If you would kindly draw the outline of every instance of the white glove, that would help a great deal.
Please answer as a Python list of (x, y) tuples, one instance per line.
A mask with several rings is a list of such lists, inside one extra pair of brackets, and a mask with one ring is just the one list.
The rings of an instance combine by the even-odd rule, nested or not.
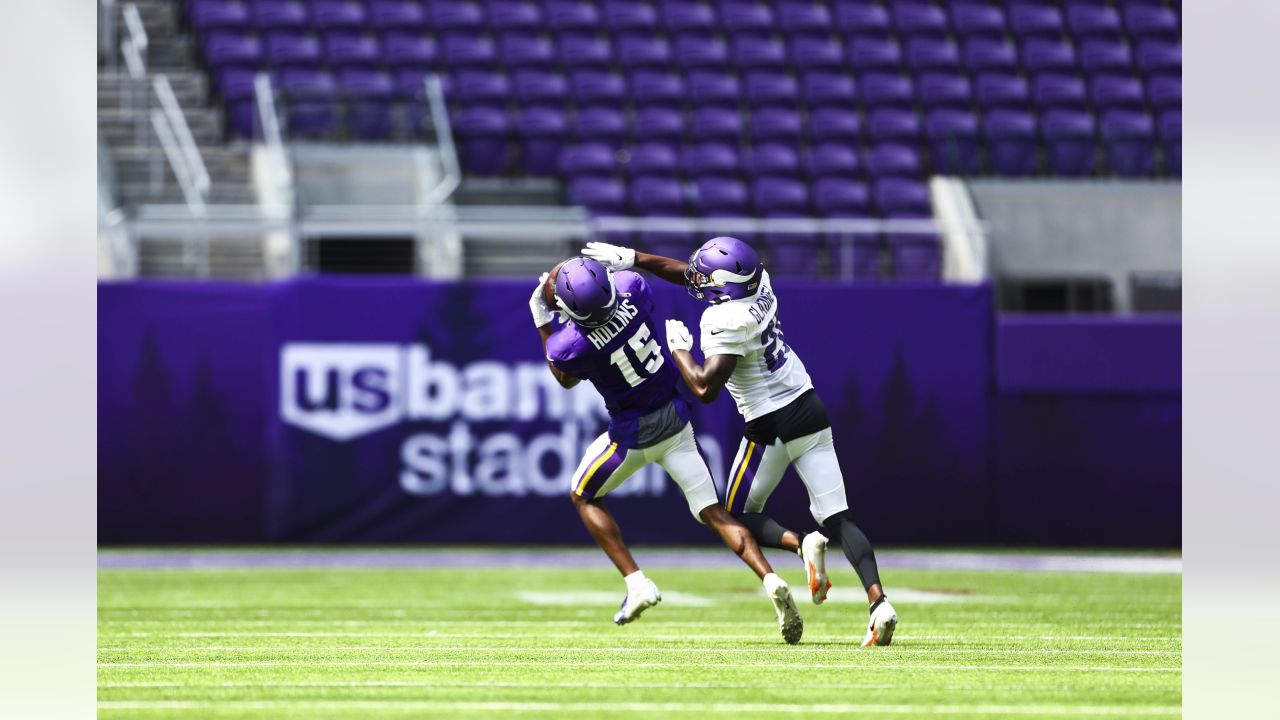
[(595, 260), (611, 271), (625, 270), (633, 267), (635, 260), (635, 250), (602, 242), (589, 242), (582, 252), (585, 256)]
[(553, 315), (551, 310), (546, 304), (543, 293), (546, 281), (549, 277), (549, 273), (543, 273), (539, 279), (538, 284), (531, 297), (529, 303), (530, 310), (536, 327), (540, 328), (552, 322)]
[(667, 347), (672, 354), (678, 350), (691, 350), (693, 342), (690, 332), (687, 328), (681, 321), (669, 318), (666, 323)]

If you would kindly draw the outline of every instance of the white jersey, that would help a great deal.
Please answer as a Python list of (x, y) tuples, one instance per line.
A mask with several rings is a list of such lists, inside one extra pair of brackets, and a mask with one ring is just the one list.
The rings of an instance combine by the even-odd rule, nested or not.
[(767, 271), (762, 274), (760, 288), (754, 296), (710, 306), (703, 313), (700, 324), (701, 348), (706, 359), (716, 355), (734, 355), (740, 358), (726, 386), (745, 420), (752, 420), (785, 406), (814, 386), (801, 360), (785, 343), (777, 316), (778, 305)]

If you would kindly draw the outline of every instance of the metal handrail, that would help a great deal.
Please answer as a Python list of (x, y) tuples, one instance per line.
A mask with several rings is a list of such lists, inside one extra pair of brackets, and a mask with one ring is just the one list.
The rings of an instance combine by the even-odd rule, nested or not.
[(136, 4), (130, 3), (123, 7), (122, 15), (131, 40), (144, 58), (149, 48), (149, 39)]
[(204, 197), (193, 177), (193, 170), (189, 165), (176, 136), (163, 112), (158, 109), (153, 109), (150, 115), (152, 124), (163, 151), (175, 173), (187, 204), (193, 215), (203, 216), (205, 208)]
[(104, 59), (108, 68), (114, 69), (117, 64), (116, 51), (118, 33), (116, 19), (116, 0), (99, 0), (99, 25), (98, 48)]
[(189, 178), (197, 192), (203, 196), (208, 194), (211, 184), (210, 177), (196, 142), (170, 83), (166, 75), (159, 75), (153, 80), (152, 85), (162, 111), (188, 168)]
[(437, 74), (428, 74), (424, 80), (426, 95), (437, 140), (437, 148), (443, 173), (442, 179), (423, 198), (421, 202), (424, 214), (430, 215), (451, 196), (461, 183), (462, 175), (456, 149), (441, 80)]
[(254, 83), (255, 103), (261, 125), (264, 142), (269, 152), (277, 182), (285, 189), (291, 190), (293, 175), (284, 141), (282, 128), (275, 100), (275, 94), (269, 74), (265, 72), (255, 74)]

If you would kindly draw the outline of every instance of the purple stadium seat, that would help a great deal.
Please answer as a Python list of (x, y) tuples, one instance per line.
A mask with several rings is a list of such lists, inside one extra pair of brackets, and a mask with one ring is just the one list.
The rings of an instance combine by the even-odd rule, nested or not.
[(722, 68), (727, 65), (729, 54), (727, 46), (722, 39), (711, 37), (705, 37), (695, 34), (680, 34), (675, 39), (675, 52), (677, 64), (686, 68)]
[(1153, 38), (1171, 40), (1176, 40), (1178, 36), (1179, 22), (1178, 15), (1175, 11), (1163, 6), (1139, 4), (1129, 4), (1124, 7), (1124, 15), (1125, 25), (1130, 35), (1136, 38)]
[(497, 55), (495, 45), (492, 39), (484, 36), (468, 34), (448, 34), (443, 36), (442, 43), (442, 56), (445, 64), (451, 67), (473, 66), (480, 67), (490, 67), (495, 64)]
[(247, 138), (261, 138), (260, 120), (255, 102), (251, 99), (228, 102), (226, 121), (228, 128), (232, 135)]
[(614, 148), (603, 144), (588, 144), (566, 146), (562, 149), (559, 156), (559, 169), (562, 174), (570, 178), (589, 176), (595, 177), (611, 175), (617, 170), (617, 163)]
[(244, 100), (253, 100), (255, 96), (255, 78), (258, 71), (254, 69), (233, 67), (219, 71), (216, 76), (216, 85), (219, 95), (225, 100), (232, 102)]
[(204, 44), (204, 58), (211, 67), (242, 66), (259, 66), (264, 56), (263, 44), (256, 36), (220, 31), (207, 34)]
[(754, 178), (767, 176), (796, 178), (800, 173), (800, 162), (798, 154), (793, 146), (777, 143), (765, 143), (756, 146), (747, 151), (744, 158), (744, 164), (747, 174)]
[(873, 182), (872, 193), (876, 205), (884, 216), (909, 218), (914, 217), (927, 217), (931, 215), (931, 204), (928, 190), (924, 183), (918, 180), (901, 178), (885, 178)]
[(1092, 115), (1080, 110), (1057, 109), (1048, 111), (1041, 116), (1041, 126), (1045, 141), (1048, 166), (1053, 175), (1068, 177), (1077, 177), (1093, 175), (1096, 165), (1095, 154), (1095, 125)]
[(918, 177), (922, 170), (920, 155), (914, 147), (897, 143), (884, 143), (875, 145), (868, 150), (866, 156), (866, 164), (868, 175), (873, 178), (894, 176), (903, 177)]
[(1181, 77), (1174, 75), (1157, 75), (1147, 78), (1147, 94), (1152, 107), (1158, 111), (1172, 108), (1177, 109), (1181, 107), (1182, 91)]
[(192, 26), (199, 32), (204, 33), (215, 30), (243, 30), (249, 25), (250, 19), (249, 7), (245, 3), (238, 0), (195, 0), (188, 5), (188, 11)]
[(638, 2), (634, 0), (604, 0), (601, 6), (601, 12), (604, 26), (609, 30), (616, 33), (628, 32), (645, 33), (651, 35), (658, 23), (657, 11), (653, 6), (645, 2)]
[(884, 6), (859, 0), (837, 0), (834, 9), (837, 28), (846, 34), (855, 36), (862, 35), (873, 37), (883, 37), (891, 32), (892, 26), (889, 14)]
[(1112, 38), (1122, 36), (1122, 28), (1119, 14), (1114, 8), (1104, 5), (1085, 5), (1075, 4), (1067, 7), (1066, 12), (1068, 27), (1077, 38), (1092, 37), (1101, 37)]
[(630, 199), (632, 208), (642, 216), (678, 216), (686, 213), (685, 197), (681, 184), (673, 178), (647, 176), (634, 179), (630, 184)]
[(933, 71), (953, 71), (958, 69), (960, 61), (959, 49), (953, 41), (929, 37), (915, 37), (908, 40), (906, 46), (906, 54), (909, 65), (914, 72)]
[(352, 138), (364, 141), (389, 139), (393, 133), (396, 124), (392, 114), (391, 106), (384, 102), (358, 102), (349, 106), (347, 117), (347, 127)]
[(802, 123), (799, 113), (787, 108), (767, 107), (756, 110), (751, 114), (750, 121), (751, 136), (754, 142), (775, 141), (794, 143), (799, 141), (802, 130)]
[(734, 177), (741, 171), (741, 160), (738, 152), (733, 145), (712, 142), (688, 147), (681, 154), (681, 167), (686, 175), (697, 177), (721, 176)]
[(691, 138), (696, 142), (717, 141), (736, 144), (741, 137), (743, 128), (741, 116), (738, 111), (714, 107), (704, 107), (696, 110), (692, 116)]
[(798, 84), (794, 76), (786, 73), (768, 72), (752, 72), (745, 75), (745, 83), (747, 99), (754, 106), (776, 105), (793, 106), (797, 103), (799, 95)]
[(844, 49), (840, 41), (827, 37), (803, 36), (796, 36), (791, 38), (789, 45), (789, 54), (792, 66), (801, 72), (809, 70), (838, 70), (844, 66)]
[(752, 36), (736, 36), (730, 42), (730, 50), (733, 61), (741, 70), (764, 69), (782, 69), (786, 63), (786, 48), (780, 41)]
[(1022, 58), (1023, 64), (1027, 71), (1033, 74), (1044, 72), (1071, 72), (1075, 70), (1076, 64), (1076, 55), (1075, 48), (1068, 41), (1040, 38), (1032, 38), (1025, 41), (1022, 46)]
[(899, 280), (920, 281), (939, 281), (942, 275), (942, 246), (939, 237), (933, 234), (900, 234), (888, 234), (886, 240), (889, 247), (894, 277)]
[(1058, 8), (1042, 2), (1033, 2), (1021, 1), (1010, 4), (1008, 12), (1009, 24), (1015, 35), (1024, 37), (1041, 36), (1056, 38), (1063, 34), (1065, 26), (1062, 14)]
[(725, 31), (732, 34), (749, 33), (759, 36), (771, 33), (775, 30), (775, 19), (771, 8), (765, 4), (748, 0), (725, 0), (719, 4), (720, 25)]
[(855, 178), (860, 176), (862, 164), (854, 147), (845, 143), (822, 143), (811, 146), (806, 156), (806, 165), (808, 174), (814, 178), (833, 177)]
[(1182, 55), (1179, 43), (1159, 40), (1144, 40), (1138, 44), (1136, 53), (1138, 66), (1144, 74), (1165, 73), (1181, 73)]
[(862, 36), (853, 38), (849, 41), (846, 55), (850, 66), (857, 71), (878, 70), (900, 71), (904, 63), (902, 50), (897, 41), (887, 38), (878, 38)]
[(311, 68), (294, 67), (284, 69), (277, 73), (275, 79), (281, 95), (290, 101), (328, 102), (334, 99), (338, 93), (337, 81), (332, 73)]
[(972, 100), (972, 93), (970, 81), (964, 75), (941, 73), (926, 73), (919, 76), (917, 84), (921, 104), (928, 109), (939, 107), (970, 107)]
[(810, 114), (809, 134), (812, 141), (818, 143), (830, 141), (852, 143), (858, 141), (862, 134), (862, 123), (858, 113), (850, 109), (833, 107), (825, 107), (813, 110)]
[[(425, 97), (425, 81), (428, 71), (417, 67), (405, 67), (393, 71), (393, 78), (398, 96), (408, 99), (420, 99)], [(442, 75), (440, 80), (446, 91), (446, 99), (451, 93), (451, 83), (448, 75)]]
[(679, 164), (679, 156), (675, 145), (661, 142), (649, 142), (631, 148), (629, 152), (629, 160), (626, 168), (628, 173), (633, 176), (640, 176), (653, 175), (667, 177), (673, 177), (678, 174)]
[(338, 118), (334, 106), (326, 102), (307, 102), (286, 103), (285, 112), (285, 131), (288, 136), (312, 139), (330, 137), (336, 132), (339, 126)]
[(530, 0), (492, 0), (488, 5), (488, 18), (490, 27), (500, 32), (508, 31), (513, 32), (535, 33), (543, 30), (543, 20), (542, 9), (539, 4)]
[(1032, 83), (1032, 92), (1035, 103), (1041, 110), (1059, 107), (1077, 109), (1082, 109), (1087, 103), (1086, 85), (1083, 79), (1075, 75), (1043, 74), (1035, 77)]
[(1176, 176), (1181, 176), (1181, 135), (1182, 124), (1181, 113), (1179, 109), (1163, 111), (1159, 117), (1159, 135), (1162, 142), (1166, 170)]
[(846, 75), (834, 72), (811, 72), (803, 75), (801, 79), (801, 94), (806, 104), (812, 109), (824, 106), (833, 105), (846, 107), (852, 104), (856, 97), (856, 87), (853, 79)]
[(594, 3), (581, 0), (547, 0), (544, 5), (544, 17), (547, 27), (556, 32), (573, 31), (592, 33), (597, 31), (602, 21), (597, 7)]
[(429, 24), (424, 6), (415, 0), (372, 0), (369, 5), (368, 17), (370, 25), (375, 29), (380, 31), (397, 30), (421, 30)]
[(261, 31), (283, 30), (296, 31), (302, 32), (308, 29), (309, 21), (309, 15), (306, 5), (295, 0), (257, 0), (251, 7), (251, 23)]
[[(345, 31), (339, 31), (327, 34), (324, 39), (325, 56), (329, 64), (333, 66), (355, 65), (366, 66), (379, 64), (382, 59), (381, 49), (375, 37), (358, 34)], [(446, 55), (448, 47), (446, 44)]]
[(651, 70), (639, 70), (630, 75), (629, 84), (633, 101), (640, 107), (655, 106), (679, 107), (685, 100), (685, 82), (680, 76), (670, 72)]
[(712, 217), (738, 217), (746, 215), (748, 207), (748, 195), (746, 185), (739, 180), (719, 177), (700, 177), (695, 181), (693, 198), (694, 204), (700, 214)]
[(282, 32), (266, 34), (265, 47), (267, 61), (278, 67), (293, 65), (303, 65), (310, 66), (318, 64), (321, 58), (321, 50), (320, 41), (313, 36)]
[(520, 32), (499, 35), (498, 44), (499, 54), (504, 64), (510, 68), (537, 67), (548, 67), (554, 64), (556, 56), (554, 44), (545, 37)]
[(1125, 75), (1100, 75), (1091, 79), (1089, 84), (1091, 97), (1094, 105), (1100, 112), (1118, 108), (1125, 108), (1141, 110), (1144, 106), (1145, 100), (1142, 83), (1138, 79)]
[(473, 0), (427, 0), (427, 12), (432, 27), (437, 31), (466, 31), (477, 32), (482, 30), (486, 24), (486, 20), (483, 7)]
[(952, 22), (957, 34), (964, 37), (983, 36), (998, 38), (1004, 36), (1006, 29), (1006, 22), (1004, 13), (1002, 9), (982, 2), (965, 2), (952, 3), (951, 10)]
[(557, 169), (557, 159), (563, 144), (568, 125), (564, 112), (558, 108), (533, 106), (522, 109), (517, 115), (516, 129), (521, 141), (522, 166), (525, 172), (534, 176), (553, 176)]
[(931, 35), (942, 36), (949, 30), (945, 11), (933, 4), (911, 0), (899, 0), (891, 5), (895, 25), (900, 33), (904, 35)]
[(869, 107), (896, 106), (912, 106), (915, 101), (915, 93), (914, 84), (910, 77), (896, 73), (878, 72), (869, 72), (862, 75), (859, 80), (859, 85), (864, 103)]
[(647, 67), (664, 68), (669, 65), (672, 58), (672, 48), (665, 38), (659, 36), (630, 34), (625, 34), (618, 38), (615, 50), (620, 65), (628, 69), (634, 69)]
[(1129, 73), (1132, 68), (1132, 55), (1129, 47), (1124, 41), (1095, 38), (1083, 40), (1079, 47), (1080, 64), (1087, 73)]
[(363, 30), (368, 21), (367, 13), (365, 4), (356, 0), (313, 0), (311, 7), (311, 19), (313, 27), (318, 31), (345, 30), (359, 32)]
[(343, 96), (347, 98), (362, 101), (390, 102), (395, 94), (395, 85), (391, 75), (381, 70), (362, 68), (343, 68), (337, 71), (338, 84)]
[(501, 174), (507, 168), (508, 139), (511, 129), (506, 113), (502, 110), (488, 107), (472, 107), (460, 111), (453, 123), (453, 131), (460, 139), (459, 148), (460, 162), (466, 172), (481, 175)]
[(736, 107), (739, 101), (740, 91), (740, 85), (737, 76), (714, 71), (695, 71), (688, 74), (686, 81), (689, 100), (694, 104), (700, 106), (716, 105), (714, 106)]
[(710, 4), (701, 2), (693, 2), (689, 0), (662, 0), (659, 4), (659, 13), (662, 23), (667, 30), (672, 33), (690, 32), (711, 33), (717, 28), (717, 17), (714, 9)]
[(685, 131), (684, 113), (677, 109), (658, 107), (648, 107), (637, 110), (634, 120), (633, 136), (637, 141), (660, 140), (674, 143), (680, 141)]
[(533, 69), (516, 70), (513, 76), (513, 82), (516, 99), (523, 104), (545, 104), (555, 106), (562, 105), (568, 94), (568, 84), (565, 78), (557, 73)]
[(1123, 110), (1113, 110), (1103, 114), (1101, 118), (1101, 131), (1112, 173), (1122, 177), (1147, 177), (1154, 171), (1154, 126), (1151, 117), (1142, 112)]
[[(810, 217), (808, 185), (795, 179), (776, 177), (763, 177), (753, 181), (751, 185), (752, 203), (759, 214), (767, 218), (799, 218)], [(770, 269), (781, 276), (815, 276), (817, 272), (817, 237), (805, 234), (772, 232), (765, 235), (764, 242), (767, 248)]]
[(592, 70), (575, 70), (569, 76), (569, 86), (573, 97), (578, 105), (604, 105), (618, 107), (623, 103), (626, 97), (626, 88), (625, 79), (620, 75), (604, 71)]
[(572, 180), (568, 188), (568, 199), (571, 204), (583, 206), (593, 215), (620, 215), (625, 213), (627, 202), (626, 187), (619, 181), (609, 178), (580, 177)]
[(1018, 110), (1000, 109), (987, 113), (983, 122), (992, 168), (996, 174), (1015, 177), (1033, 175), (1037, 169), (1037, 138), (1036, 119), (1031, 113)]
[(608, 39), (592, 35), (566, 34), (559, 38), (559, 54), (562, 64), (569, 69), (589, 67), (606, 67), (613, 61), (613, 53), (611, 45)]
[(384, 35), (382, 49), (384, 58), (387, 64), (392, 67), (411, 66), (425, 66), (434, 65), (439, 56), (439, 49), (435, 39), (417, 34), (412, 34), (401, 32), (392, 32)]
[(921, 126), (919, 117), (914, 111), (889, 108), (875, 109), (868, 113), (868, 137), (873, 142), (879, 142), (900, 141), (906, 143), (918, 142), (921, 135)]
[(453, 85), (455, 98), (465, 105), (482, 104), (498, 107), (504, 106), (511, 91), (511, 84), (505, 74), (485, 70), (471, 69), (455, 72)]
[(1016, 47), (1012, 43), (1002, 40), (983, 37), (976, 37), (965, 41), (963, 52), (964, 63), (971, 72), (1004, 71), (1015, 71), (1018, 67), (1018, 55)]
[[(869, 189), (864, 183), (842, 178), (822, 178), (815, 182), (812, 189), (813, 203), (821, 217), (840, 219), (863, 219), (872, 216)], [(880, 241), (878, 234), (829, 233), (825, 239), (835, 256), (831, 259), (836, 273), (842, 274), (850, 270), (854, 279), (876, 279), (880, 273), (879, 265)]]
[(1027, 81), (1021, 76), (1010, 74), (983, 73), (975, 78), (975, 92), (979, 105), (985, 108), (1011, 107), (1018, 108), (1024, 108), (1029, 104), (1030, 93)]
[(783, 32), (790, 34), (805, 33), (824, 34), (830, 31), (832, 23), (832, 16), (825, 5), (820, 2), (811, 2), (807, 0), (784, 0), (777, 4), (777, 17), (779, 26)]
[(867, 217), (870, 213), (870, 198), (867, 186), (861, 182), (842, 178), (828, 177), (816, 180), (813, 186), (814, 205), (820, 214), (826, 217)]
[(951, 108), (940, 108), (927, 113), (925, 121), (925, 134), (928, 140), (933, 170), (939, 173), (959, 175), (971, 175), (981, 171), (981, 158), (977, 120), (970, 111)]
[(590, 107), (578, 111), (575, 118), (574, 127), (577, 138), (584, 142), (597, 142), (615, 147), (619, 147), (627, 130), (626, 118), (622, 112), (612, 107)]

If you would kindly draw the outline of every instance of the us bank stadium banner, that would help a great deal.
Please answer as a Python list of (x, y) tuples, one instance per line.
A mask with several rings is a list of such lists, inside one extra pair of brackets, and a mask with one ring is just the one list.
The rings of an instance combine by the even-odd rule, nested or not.
[[(608, 424), (602, 401), (587, 383), (566, 392), (549, 374), (526, 306), (533, 281), (424, 282), (408, 279), (322, 279), (262, 285), (156, 282), (105, 284), (99, 288), (99, 529), (101, 542), (320, 542), (589, 543), (567, 497), (570, 476), (585, 448)], [(988, 542), (999, 523), (992, 517), (993, 321), (989, 287), (845, 287), (779, 283), (778, 297), (789, 344), (801, 356), (829, 410), (853, 508), (866, 531), (879, 542)], [(706, 543), (715, 539), (690, 516), (678, 489), (659, 467), (652, 465), (611, 493), (609, 503), (630, 543)], [(696, 404), (693, 421), (701, 449), (721, 489), (743, 424), (727, 394), (709, 406)], [(810, 528), (805, 491), (791, 472), (770, 501), (769, 510), (787, 523)], [(658, 317), (676, 317), (694, 329), (703, 306), (679, 288), (654, 282)]]

